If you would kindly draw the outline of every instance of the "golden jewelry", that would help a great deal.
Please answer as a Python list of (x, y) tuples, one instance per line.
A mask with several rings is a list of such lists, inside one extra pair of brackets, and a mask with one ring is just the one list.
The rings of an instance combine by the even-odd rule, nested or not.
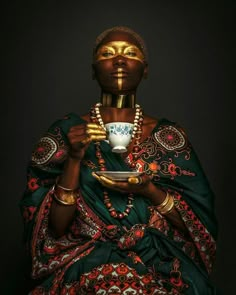
[(165, 207), (169, 200), (170, 196), (167, 192), (166, 195), (166, 196), (163, 202), (157, 206), (157, 208), (158, 210), (163, 208), (164, 207)]
[(66, 188), (56, 183), (56, 184), (53, 189), (54, 191), (54, 199), (59, 203), (63, 205), (73, 205), (76, 203), (77, 199), (77, 195), (74, 189), (72, 189)]
[(65, 192), (64, 194), (60, 194), (60, 198), (55, 192), (54, 190), (54, 198), (58, 203), (63, 205), (70, 206), (76, 204), (77, 198), (77, 197), (74, 191), (70, 192)]
[(143, 177), (138, 176), (140, 177), (129, 177), (128, 179), (128, 183), (133, 184), (141, 185), (143, 181), (142, 178)]
[(157, 205), (157, 210), (158, 210), (160, 214), (165, 215), (169, 214), (172, 210), (174, 207), (174, 200), (173, 196), (171, 196), (167, 191), (167, 195), (164, 201), (158, 206)]
[(68, 192), (74, 191), (74, 189), (68, 188), (65, 187), (60, 185), (59, 183), (58, 185), (59, 177), (57, 177), (55, 184), (55, 186), (53, 188), (54, 190), (58, 188), (61, 190)]
[(102, 106), (106, 107), (125, 108), (135, 108), (136, 99), (135, 94), (114, 94), (106, 93), (102, 92), (101, 96), (101, 100)]
[(63, 190), (63, 191), (70, 192), (75, 191), (72, 189), (66, 188), (62, 186), (57, 183), (56, 184), (56, 188), (59, 188)]
[(95, 60), (97, 61), (109, 59), (113, 58), (120, 55), (130, 59), (134, 59), (139, 61), (143, 63), (145, 59), (144, 60), (144, 55), (140, 49), (135, 45), (131, 43), (124, 41), (113, 41), (102, 45), (99, 47), (95, 56)]

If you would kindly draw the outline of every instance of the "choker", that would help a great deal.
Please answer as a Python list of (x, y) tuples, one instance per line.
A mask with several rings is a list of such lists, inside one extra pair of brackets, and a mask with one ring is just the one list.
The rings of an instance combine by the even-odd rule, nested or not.
[(134, 108), (135, 106), (135, 102), (136, 98), (135, 94), (116, 94), (118, 95), (107, 93), (102, 93), (101, 100), (103, 106), (106, 107), (126, 108)]
[[(136, 166), (136, 161), (138, 157), (140, 150), (140, 141), (142, 136), (143, 114), (142, 108), (137, 103), (134, 108), (136, 108), (134, 120), (134, 129), (132, 134), (132, 138), (134, 142), (132, 150), (132, 161), (133, 162), (129, 163), (131, 169), (135, 170)], [(132, 193), (128, 194), (127, 202), (125, 210), (122, 212), (117, 211), (113, 206), (109, 197), (108, 192), (104, 189), (103, 193), (104, 203), (109, 212), (110, 216), (117, 219), (122, 219), (128, 216), (133, 206), (133, 202), (134, 198)], [(97, 103), (92, 109), (91, 107), (90, 116), (92, 122), (101, 125), (105, 130), (105, 126), (100, 113), (100, 108), (102, 105), (101, 103)], [(96, 151), (95, 153), (98, 163), (100, 171), (106, 171), (105, 159), (102, 156), (100, 141), (94, 143)]]

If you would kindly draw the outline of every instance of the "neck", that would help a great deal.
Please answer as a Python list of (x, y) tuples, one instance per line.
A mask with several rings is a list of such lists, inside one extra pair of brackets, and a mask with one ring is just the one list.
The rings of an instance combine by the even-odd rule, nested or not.
[(104, 107), (108, 107), (123, 108), (133, 108), (135, 107), (136, 99), (136, 95), (134, 94), (117, 94), (103, 93), (102, 91), (101, 98), (101, 102)]

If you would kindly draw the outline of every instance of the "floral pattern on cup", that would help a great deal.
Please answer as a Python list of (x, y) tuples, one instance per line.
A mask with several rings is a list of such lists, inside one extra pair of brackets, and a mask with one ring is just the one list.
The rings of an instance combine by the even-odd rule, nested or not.
[(130, 124), (124, 124), (126, 125), (121, 124), (117, 125), (111, 125), (108, 130), (109, 133), (112, 134), (119, 135), (117, 134), (122, 135), (131, 135), (133, 131), (133, 128), (130, 127)]
[(122, 153), (127, 151), (127, 147), (132, 139), (132, 134), (134, 126), (132, 123), (124, 122), (113, 122), (105, 124), (105, 127), (107, 131), (107, 135), (109, 143), (112, 147), (112, 151), (118, 153)]

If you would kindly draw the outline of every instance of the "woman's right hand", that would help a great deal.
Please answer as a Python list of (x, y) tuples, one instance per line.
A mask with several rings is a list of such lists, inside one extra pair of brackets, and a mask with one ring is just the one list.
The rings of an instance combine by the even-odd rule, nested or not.
[(78, 125), (71, 127), (68, 133), (69, 144), (70, 144), (69, 156), (76, 159), (81, 160), (84, 156), (85, 152), (89, 145), (91, 141), (98, 141), (105, 140), (106, 138), (106, 130), (99, 125), (94, 123), (89, 123), (85, 124)]

